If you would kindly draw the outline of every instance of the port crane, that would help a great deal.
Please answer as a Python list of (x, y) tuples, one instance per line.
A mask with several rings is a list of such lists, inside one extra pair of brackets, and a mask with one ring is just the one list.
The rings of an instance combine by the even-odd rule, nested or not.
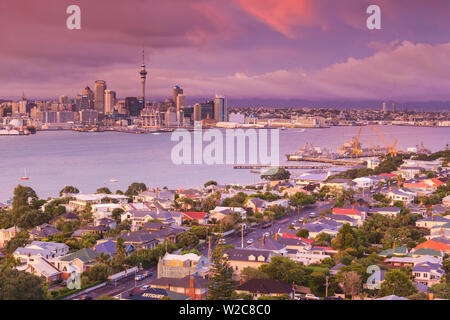
[(362, 152), (359, 148), (359, 141), (362, 130), (362, 126), (361, 125), (358, 134), (359, 135), (355, 138), (354, 142), (354, 146), (352, 150), (352, 156), (358, 157)]
[(376, 133), (382, 141), (386, 146), (388, 150), (389, 153), (392, 157), (398, 154), (398, 152), (396, 148), (397, 142), (398, 142), (397, 139), (395, 139), (394, 144), (391, 146), (388, 144), (382, 135), (376, 128), (373, 124), (371, 127)]

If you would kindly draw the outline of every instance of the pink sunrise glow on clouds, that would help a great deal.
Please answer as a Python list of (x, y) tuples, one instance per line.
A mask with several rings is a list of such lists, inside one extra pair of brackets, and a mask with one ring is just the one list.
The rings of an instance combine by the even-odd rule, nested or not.
[[(169, 0), (165, 1), (123, 0), (45, 0), (35, 1), (18, 0), (0, 2), (0, 99), (20, 97), (24, 91), (28, 97), (42, 98), (63, 95), (74, 96), (97, 79), (107, 80), (108, 88), (116, 91), (120, 97), (139, 95), (138, 69), (141, 62), (140, 52), (142, 45), (146, 47), (148, 74), (147, 91), (150, 98), (168, 96), (172, 85), (181, 84), (189, 96), (211, 96), (216, 92), (238, 98), (357, 99), (392, 99), (408, 101), (450, 100), (450, 38), (450, 3), (446, 0), (417, 1), (413, 0), (229, 0)], [(72, 4), (80, 5), (82, 12), (82, 30), (67, 30), (65, 22), (67, 17), (66, 8)], [(366, 8), (371, 4), (378, 4), (382, 10), (382, 29), (370, 31), (365, 26), (367, 17)]]

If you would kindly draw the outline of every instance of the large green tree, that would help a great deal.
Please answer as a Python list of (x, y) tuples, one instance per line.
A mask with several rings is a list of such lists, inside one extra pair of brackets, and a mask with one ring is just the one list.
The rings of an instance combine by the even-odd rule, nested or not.
[(378, 295), (382, 297), (390, 295), (395, 295), (399, 296), (404, 297), (411, 295), (417, 292), (417, 289), (412, 282), (407, 272), (399, 269), (392, 269), (387, 271), (385, 275), (384, 280), (381, 285)]
[(212, 256), (212, 263), (210, 281), (208, 287), (209, 291), (208, 296), (208, 300), (231, 300), (232, 298), (235, 287), (235, 283), (232, 278), (233, 274), (233, 270), (228, 262), (228, 258), (224, 254), (224, 246), (218, 245), (215, 249)]
[(19, 271), (14, 269), (0, 271), (0, 300), (41, 300), (46, 299), (46, 291), (41, 279), (33, 274), (27, 273), (23, 271)]

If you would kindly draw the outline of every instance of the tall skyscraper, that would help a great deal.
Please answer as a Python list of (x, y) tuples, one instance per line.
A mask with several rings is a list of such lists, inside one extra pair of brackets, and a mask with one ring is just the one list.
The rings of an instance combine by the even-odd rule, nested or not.
[(81, 97), (81, 99), (80, 110), (85, 109), (93, 109), (94, 107), (94, 93), (90, 88), (88, 85), (82, 92)]
[(392, 103), (392, 112), (395, 112), (395, 103)]
[(144, 106), (145, 108), (145, 91), (146, 79), (147, 73), (145, 63), (145, 52), (143, 47), (142, 52), (142, 62), (141, 69), (139, 73), (141, 81), (141, 99)]
[(194, 119), (192, 120), (197, 121), (201, 121), (202, 119), (201, 115), (202, 113), (202, 105), (200, 103), (196, 103), (195, 105), (194, 103), (194, 111), (193, 109)]
[(228, 117), (227, 110), (226, 100), (224, 96), (216, 95), (214, 102), (214, 117), (216, 121), (221, 122), (228, 121)]
[(176, 111), (179, 112), (180, 112), (181, 109), (186, 106), (186, 96), (184, 94), (180, 94), (177, 96), (176, 105)]
[(115, 91), (109, 90), (105, 90), (105, 114), (112, 114), (114, 110), (114, 106), (116, 101), (116, 95)]
[(95, 80), (94, 99), (94, 109), (99, 113), (105, 113), (105, 98), (106, 82), (102, 80), (97, 80), (96, 82)]
[(383, 101), (382, 108), (383, 113), (386, 113), (387, 111), (387, 105), (385, 101), (384, 103)]
[(174, 104), (177, 104), (177, 99), (178, 95), (182, 95), (183, 94), (183, 90), (180, 86), (176, 85), (173, 88), (173, 100)]

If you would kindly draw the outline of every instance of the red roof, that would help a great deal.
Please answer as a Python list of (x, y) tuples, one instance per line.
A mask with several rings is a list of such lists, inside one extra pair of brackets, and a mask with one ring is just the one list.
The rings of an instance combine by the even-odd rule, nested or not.
[(333, 214), (342, 215), (356, 215), (361, 216), (361, 212), (355, 209), (349, 209), (337, 208), (333, 208), (332, 211)]
[(444, 184), (443, 182), (436, 178), (430, 178), (432, 179), (428, 179), (431, 180), (436, 186), (440, 186)]
[(300, 238), (292, 234), (286, 233), (284, 233), (280, 235), (284, 238), (298, 239)]
[(183, 212), (184, 215), (187, 216), (192, 219), (197, 220), (204, 219), (207, 213), (208, 212)]
[(416, 250), (422, 248), (426, 248), (433, 249), (437, 251), (441, 251), (450, 252), (450, 244), (447, 244), (443, 242), (431, 239), (429, 240), (424, 242), (420, 244), (414, 248)]

